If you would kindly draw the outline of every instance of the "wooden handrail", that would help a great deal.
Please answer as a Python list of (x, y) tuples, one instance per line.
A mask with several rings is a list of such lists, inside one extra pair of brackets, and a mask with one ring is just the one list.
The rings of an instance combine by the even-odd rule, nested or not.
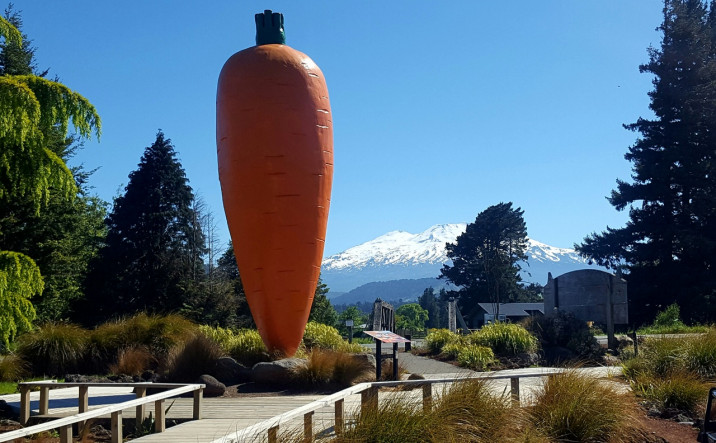
[[(211, 443), (224, 443), (241, 442), (258, 436), (262, 433), (267, 433), (269, 443), (277, 442), (279, 424), (304, 415), (304, 424), (313, 418), (307, 418), (319, 409), (334, 405), (335, 413), (336, 432), (340, 433), (343, 429), (344, 419), (344, 401), (346, 397), (356, 394), (362, 394), (361, 407), (375, 407), (377, 402), (377, 391), (381, 388), (403, 386), (423, 387), (423, 408), (432, 408), (432, 391), (430, 387), (434, 384), (449, 383), (480, 379), (496, 380), (501, 379), (509, 379), (511, 400), (514, 406), (519, 406), (519, 378), (543, 377), (563, 373), (569, 369), (549, 369), (551, 370), (529, 372), (521, 374), (504, 375), (485, 373), (462, 377), (441, 379), (371, 382), (361, 383), (300, 407), (250, 426), (231, 434), (212, 441)], [(309, 437), (308, 432), (308, 426), (304, 425), (304, 433), (307, 441)]]
[[(0, 443), (52, 429), (60, 429), (61, 442), (70, 442), (72, 438), (72, 425), (89, 419), (111, 414), (113, 432), (112, 441), (122, 442), (121, 421), (121, 411), (134, 407), (139, 408), (148, 403), (154, 402), (156, 406), (168, 398), (180, 395), (189, 392), (194, 392), (194, 398), (193, 419), (197, 420), (201, 418), (201, 405), (205, 384), (179, 384), (127, 383), (73, 383), (65, 384), (41, 382), (26, 382), (19, 385), (29, 391), (30, 385), (39, 386), (43, 388), (59, 388), (64, 386), (86, 388), (93, 386), (126, 387), (151, 388), (174, 388), (163, 392), (147, 396), (140, 396), (136, 399), (108, 406), (101, 407), (44, 423), (0, 434)], [(22, 395), (21, 400), (21, 412), (29, 408), (29, 396)], [(155, 423), (156, 430), (164, 430), (164, 425), (157, 416)]]

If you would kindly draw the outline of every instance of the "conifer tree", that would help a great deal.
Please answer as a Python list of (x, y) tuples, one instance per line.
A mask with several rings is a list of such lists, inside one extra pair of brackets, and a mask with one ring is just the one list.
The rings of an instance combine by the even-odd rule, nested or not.
[(108, 230), (105, 246), (101, 249), (95, 266), (88, 280), (87, 288), (89, 300), (93, 302), (93, 306), (102, 308), (101, 316), (105, 318), (142, 311), (153, 313), (164, 313), (178, 311), (204, 273), (201, 257), (205, 250), (204, 237), (192, 205), (194, 198), (192, 190), (170, 141), (159, 131), (153, 145), (146, 148), (137, 169), (130, 174), (124, 195), (117, 197), (112, 210), (106, 221)]
[(328, 286), (319, 279), (315, 292), (309, 316), (309, 321), (313, 321), (331, 326), (335, 326), (338, 318), (338, 315), (327, 296), (329, 290)]
[[(6, 204), (13, 199), (25, 199), (38, 215), (53, 195), (71, 200), (77, 189), (73, 175), (59, 156), (47, 147), (47, 142), (53, 133), (66, 136), (70, 120), (80, 137), (89, 137), (93, 131), (99, 136), (100, 121), (95, 109), (86, 99), (58, 82), (52, 82), (28, 72), (20, 72), (17, 76), (14, 71), (3, 68), (4, 75), (0, 75), (0, 204)], [(42, 292), (44, 284), (39, 268), (32, 258), (22, 253), (6, 249), (4, 244), (0, 244), (0, 343), (7, 345), (20, 330), (29, 328), (36, 314), (29, 297)], [(13, 45), (22, 48), (23, 40), (21, 33), (10, 20), (0, 16), (0, 36), (4, 48)]]
[(478, 302), (487, 302), (495, 304), (499, 316), (499, 304), (517, 300), (522, 292), (519, 261), (527, 260), (526, 250), (527, 238), (526, 226), (521, 208), (512, 209), (512, 202), (507, 202), (491, 206), (479, 213), (474, 222), (467, 225), (466, 231), (457, 238), (455, 243), (446, 243), (447, 256), (452, 261), (452, 265), (444, 265), (441, 271), (441, 277), (445, 278), (460, 288), (456, 293), (461, 312), (471, 318), (476, 309)]
[(623, 270), (628, 281), (631, 320), (638, 324), (651, 321), (656, 313), (675, 302), (680, 304), (687, 319), (712, 322), (716, 320), (716, 9), (713, 2), (709, 8), (700, 0), (665, 0), (664, 19), (660, 29), (663, 34), (660, 48), (649, 48), (649, 62), (639, 67), (640, 71), (654, 75), (650, 107), (656, 116), (652, 119), (642, 118), (624, 127), (641, 134), (624, 157), (633, 164), (632, 182), (619, 181), (608, 201), (619, 211), (629, 209), (629, 220), (623, 228), (607, 228), (605, 232), (592, 234), (576, 247), (581, 254), (602, 265)]

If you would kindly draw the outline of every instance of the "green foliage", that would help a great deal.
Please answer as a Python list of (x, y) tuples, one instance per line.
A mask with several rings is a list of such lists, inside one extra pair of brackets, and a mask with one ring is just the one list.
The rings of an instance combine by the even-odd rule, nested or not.
[(309, 350), (316, 348), (327, 350), (355, 353), (363, 352), (363, 348), (356, 343), (350, 344), (343, 339), (336, 328), (324, 324), (313, 322), (308, 322), (304, 334), (302, 343), (305, 348)]
[(710, 329), (708, 327), (699, 325), (689, 326), (683, 323), (680, 318), (680, 309), (678, 304), (674, 303), (658, 313), (657, 314), (652, 324), (648, 326), (640, 328), (637, 332), (644, 335), (649, 334), (669, 334), (692, 333), (706, 332)]
[(329, 289), (327, 285), (323, 283), (319, 276), (319, 280), (317, 284), (308, 320), (319, 323), (332, 326), (336, 324), (338, 315), (327, 296)]
[(88, 302), (83, 304), (87, 308), (83, 314), (85, 318), (110, 318), (117, 315), (129, 315), (139, 312), (162, 313), (175, 312), (181, 308), (204, 275), (202, 256), (205, 250), (205, 240), (198, 223), (198, 215), (192, 206), (194, 197), (170, 140), (164, 138), (164, 134), (159, 132), (154, 143), (145, 150), (137, 170), (131, 172), (125, 194), (115, 199), (113, 209), (107, 219), (108, 230), (105, 247), (101, 249), (87, 281)]
[(21, 358), (29, 363), (35, 375), (62, 376), (66, 374), (79, 372), (83, 366), (90, 340), (90, 333), (76, 325), (57, 323), (48, 323), (31, 332), (21, 335), (18, 339), (18, 347), (17, 351)]
[(476, 311), (479, 302), (503, 303), (518, 300), (522, 293), (519, 261), (526, 261), (527, 232), (522, 209), (513, 209), (511, 202), (491, 206), (479, 213), (474, 222), (467, 225), (466, 231), (457, 238), (455, 243), (447, 243), (446, 252), (453, 265), (444, 265), (441, 271), (441, 276), (461, 288), (456, 292), (462, 313), (471, 318)]
[(657, 404), (660, 409), (673, 408), (692, 413), (696, 412), (698, 405), (708, 396), (708, 389), (706, 385), (691, 373), (687, 371), (671, 371), (666, 378), (643, 375), (634, 379), (631, 385), (634, 392), (641, 397)]
[(338, 317), (337, 324), (339, 332), (344, 335), (348, 335), (348, 329), (345, 325), (345, 320), (352, 320), (354, 324), (354, 335), (359, 332), (357, 326), (363, 324), (368, 324), (368, 316), (363, 313), (355, 306), (348, 306)]
[[(427, 328), (431, 329), (444, 327), (446, 320), (446, 304), (444, 299), (436, 297), (435, 290), (431, 287), (425, 289), (422, 295), (418, 297), (418, 304), (428, 312), (428, 319), (426, 323)], [(441, 289), (441, 295), (446, 293), (445, 289)]]
[(664, 34), (659, 47), (649, 49), (649, 61), (639, 69), (653, 78), (654, 89), (649, 93), (651, 118), (638, 118), (636, 122), (625, 127), (640, 134), (624, 157), (632, 163), (631, 182), (619, 180), (608, 201), (619, 211), (628, 210), (629, 218), (625, 226), (591, 234), (576, 248), (580, 253), (598, 264), (623, 269), (629, 284), (630, 320), (640, 325), (653, 318), (657, 310), (678, 301), (687, 322), (716, 322), (716, 309), (713, 284), (716, 265), (716, 145), (712, 135), (716, 128), (716, 60), (713, 55), (716, 48), (716, 10), (713, 2), (685, 0), (666, 0), (663, 5), (664, 21), (659, 29)]
[(0, 36), (6, 39), (7, 43), (18, 45), (21, 45), (23, 40), (20, 31), (9, 21), (5, 17), (0, 17)]
[(253, 329), (243, 329), (235, 332), (230, 329), (218, 327), (214, 328), (207, 326), (200, 326), (200, 331), (209, 339), (219, 344), (223, 351), (242, 364), (252, 365), (258, 362), (269, 360), (268, 352), (258, 331)]
[(531, 420), (539, 431), (550, 437), (562, 441), (629, 442), (642, 440), (635, 438), (639, 435), (636, 425), (636, 408), (634, 402), (628, 395), (620, 393), (611, 385), (593, 377), (570, 369), (564, 373), (550, 376), (542, 389), (536, 392), (534, 406), (530, 409)]
[(440, 354), (451, 360), (456, 360), (461, 350), (465, 347), (465, 343), (461, 341), (457, 341), (453, 342), (449, 342), (443, 345)]
[(704, 379), (712, 379), (716, 378), (716, 326), (712, 326), (705, 334), (690, 341), (686, 350), (686, 354), (684, 358), (686, 368), (691, 371), (697, 374)]
[(441, 352), (443, 348), (446, 344), (459, 341), (459, 336), (447, 329), (440, 329), (436, 330), (432, 330), (427, 334), (426, 339), (426, 343), (429, 352), (433, 354), (437, 354)]
[(491, 348), (495, 354), (503, 356), (513, 356), (522, 353), (533, 352), (537, 350), (538, 344), (537, 338), (519, 324), (496, 322), (485, 326), (481, 329), (470, 334), (467, 339), (470, 343)]
[(460, 348), (457, 356), (457, 360), (460, 365), (475, 370), (486, 370), (491, 363), (495, 361), (495, 355), (492, 349), (488, 347), (471, 344), (469, 344)]
[(44, 285), (39, 269), (32, 259), (22, 254), (9, 251), (0, 251), (0, 308), (0, 345), (9, 346), (9, 341), (14, 339), (18, 332), (31, 329), (31, 321), (35, 319), (35, 310), (29, 299), (34, 295), (42, 292)]
[(421, 331), (425, 328), (425, 324), (428, 319), (428, 311), (424, 309), (418, 304), (415, 303), (411, 303), (400, 306), (396, 311), (396, 326), (398, 329), (402, 329), (414, 331)]

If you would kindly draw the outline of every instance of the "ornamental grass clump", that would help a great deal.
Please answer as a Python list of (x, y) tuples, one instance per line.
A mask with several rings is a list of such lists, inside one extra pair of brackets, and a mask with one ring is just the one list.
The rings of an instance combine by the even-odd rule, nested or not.
[(536, 337), (519, 324), (496, 322), (487, 325), (472, 333), (467, 337), (467, 341), (472, 344), (491, 348), (496, 355), (507, 356), (512, 356), (523, 353), (533, 352), (537, 350), (538, 342)]
[(359, 353), (364, 351), (363, 347), (356, 343), (350, 344), (342, 338), (338, 330), (331, 326), (311, 321), (306, 324), (302, 345), (309, 351), (315, 348), (337, 351), (355, 353)]
[(118, 355), (116, 363), (109, 366), (109, 369), (112, 374), (119, 374), (133, 376), (139, 376), (144, 372), (151, 369), (155, 369), (157, 365), (157, 360), (148, 348), (141, 346), (136, 346), (121, 350)]
[(0, 355), (0, 382), (18, 382), (29, 374), (29, 364), (16, 354), (11, 353), (4, 355)]
[(665, 377), (643, 374), (633, 379), (631, 383), (632, 389), (637, 395), (648, 401), (662, 411), (666, 409), (676, 409), (690, 413), (695, 413), (700, 403), (707, 397), (708, 387), (691, 372), (683, 370), (676, 370), (671, 372)]
[(173, 349), (170, 353), (167, 362), (166, 372), (168, 381), (190, 383), (196, 381), (197, 378), (204, 374), (209, 374), (213, 373), (218, 359), (226, 355), (223, 349), (218, 343), (202, 334), (198, 334), (189, 340), (184, 344)]
[(470, 369), (483, 371), (487, 369), (491, 363), (495, 362), (495, 355), (492, 349), (488, 347), (470, 344), (462, 346), (458, 352), (457, 359), (458, 363), (462, 366)]
[(238, 362), (246, 365), (251, 366), (259, 362), (271, 360), (269, 354), (258, 331), (251, 329), (244, 329), (236, 332), (233, 338), (229, 339), (227, 353)]
[(321, 386), (332, 385), (338, 387), (346, 387), (361, 381), (367, 381), (373, 372), (373, 367), (364, 359), (357, 359), (354, 355), (342, 352), (313, 348), (307, 358), (305, 364), (299, 366), (294, 372), (293, 381), (299, 385), (308, 386)]
[(429, 332), (426, 337), (426, 342), (428, 350), (431, 354), (439, 354), (445, 345), (449, 343), (459, 342), (461, 337), (447, 329), (434, 329)]
[(76, 325), (61, 323), (47, 323), (28, 333), (21, 335), (18, 339), (18, 345), (17, 352), (20, 357), (29, 364), (33, 374), (39, 376), (54, 376), (61, 377), (68, 373), (79, 372), (83, 366), (89, 342), (89, 332)]
[(563, 373), (550, 376), (542, 388), (535, 393), (535, 404), (529, 408), (530, 421), (543, 434), (557, 441), (629, 442), (640, 441), (641, 431), (637, 419), (637, 406), (630, 395), (621, 393), (611, 384), (575, 370), (569, 370)]
[(699, 337), (691, 339), (686, 349), (684, 360), (687, 369), (697, 374), (704, 379), (712, 379), (716, 378), (716, 326), (711, 326), (705, 334)]

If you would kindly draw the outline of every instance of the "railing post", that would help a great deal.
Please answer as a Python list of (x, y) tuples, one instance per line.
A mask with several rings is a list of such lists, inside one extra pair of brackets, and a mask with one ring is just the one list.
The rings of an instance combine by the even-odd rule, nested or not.
[(366, 413), (370, 410), (377, 411), (378, 407), (378, 387), (371, 387), (361, 392), (361, 415)]
[(111, 413), (111, 443), (123, 443), (122, 422), (122, 410), (116, 411)]
[[(88, 397), (88, 392), (89, 386), (79, 386), (78, 407), (79, 413), (87, 412), (89, 404)], [(82, 428), (84, 425), (84, 421), (78, 421), (77, 423), (78, 429)]]
[(311, 443), (313, 440), (313, 419), (314, 411), (311, 411), (304, 414), (304, 443)]
[(166, 428), (165, 421), (164, 399), (155, 401), (155, 432), (160, 433), (165, 431)]
[(275, 426), (268, 429), (268, 443), (277, 443), (278, 441), (278, 432), (279, 426)]
[[(145, 403), (136, 407), (135, 412), (135, 429), (137, 430), (141, 429), (145, 414)], [(146, 387), (141, 386), (137, 386), (135, 389), (136, 398), (144, 398), (146, 395)]]
[(334, 421), (335, 423), (334, 427), (336, 435), (340, 435), (343, 431), (344, 427), (344, 399), (340, 399), (335, 402), (335, 417)]
[(204, 388), (200, 388), (194, 391), (193, 414), (193, 420), (200, 420), (202, 412), (203, 392)]
[(423, 408), (425, 412), (429, 412), (431, 410), (432, 406), (432, 384), (429, 383), (422, 386), (423, 396)]
[(512, 405), (516, 407), (520, 407), (520, 386), (519, 377), (510, 377), (510, 386)]
[(20, 424), (26, 427), (30, 417), (30, 386), (20, 385), (21, 397), (20, 423)]
[(72, 425), (71, 424), (69, 425), (63, 426), (59, 428), (59, 433), (60, 443), (72, 443), (73, 437)]
[(50, 389), (49, 386), (42, 386), (40, 392), (39, 410), (39, 414), (42, 415), (48, 414), (49, 410), (49, 393)]

